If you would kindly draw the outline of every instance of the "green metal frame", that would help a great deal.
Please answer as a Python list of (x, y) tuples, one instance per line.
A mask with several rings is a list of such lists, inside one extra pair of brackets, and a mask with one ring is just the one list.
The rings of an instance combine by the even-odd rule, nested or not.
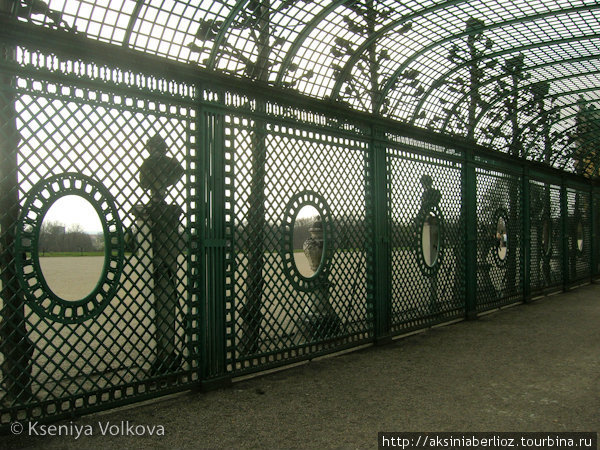
[[(41, 181), (32, 188), (23, 206), (17, 227), (16, 240), (16, 264), (19, 269), (18, 276), (21, 288), (28, 300), (28, 304), (39, 313), (55, 321), (66, 324), (81, 323), (98, 315), (115, 296), (115, 291), (119, 286), (123, 267), (124, 249), (124, 240), (121, 221), (113, 197), (103, 185), (89, 177), (74, 173), (67, 173), (50, 177)], [(101, 274), (95, 286), (88, 295), (79, 300), (65, 300), (53, 292), (43, 274), (40, 263), (39, 243), (40, 231), (46, 213), (57, 200), (68, 195), (77, 195), (87, 200), (94, 208), (100, 218), (103, 230), (104, 250), (104, 262)]]
[[(8, 51), (1, 61), (0, 114), (1, 199), (0, 268), (2, 279), (0, 346), (1, 354), (0, 433), (14, 420), (53, 421), (191, 388), (211, 389), (230, 384), (233, 378), (369, 343), (387, 343), (396, 335), (461, 318), (474, 319), (482, 312), (529, 299), (548, 290), (567, 289), (600, 275), (600, 185), (596, 175), (600, 152), (585, 149), (589, 173), (575, 173), (576, 139), (561, 146), (552, 136), (553, 154), (543, 161), (526, 147), (518, 158), (510, 145), (492, 149), (482, 132), (488, 112), (497, 111), (508, 98), (493, 94), (494, 84), (507, 78), (497, 70), (477, 85), (486, 101), (476, 107), (473, 136), (446, 125), (442, 134), (419, 126), (440, 112), (444, 100), (453, 111), (466, 112), (472, 92), (452, 93), (443, 82), (465, 72), (470, 64), (443, 62), (452, 45), (470, 36), (462, 22), (442, 29), (449, 11), (473, 18), (477, 4), (460, 0), (437, 1), (429, 5), (375, 0), (358, 9), (340, 0), (291, 17), (303, 4), (226, 1), (211, 9), (183, 0), (175, 7), (139, 1), (123, 14), (126, 25), (107, 25), (112, 34), (95, 33), (91, 21), (67, 9), (43, 16), (25, 7), (0, 16), (0, 44)], [(479, 58), (483, 61), (523, 51), (532, 79), (520, 86), (519, 95), (544, 74), (563, 91), (547, 94), (558, 101), (550, 128), (592, 143), (599, 139), (594, 125), (578, 123), (574, 95), (582, 94), (588, 107), (597, 101), (597, 87), (564, 87), (566, 79), (598, 72), (587, 67), (573, 73), (573, 64), (596, 61), (598, 55), (584, 54), (599, 35), (595, 27), (530, 41), (526, 32), (557, 17), (573, 20), (597, 13), (600, 4), (573, 0), (567, 4), (499, 15), (479, 30), (495, 37), (518, 28), (526, 31)], [(37, 243), (43, 217), (56, 199), (77, 194), (92, 203), (103, 224), (106, 250), (101, 280), (86, 298), (69, 303), (52, 292), (41, 271)], [(149, 157), (148, 141), (156, 135), (165, 141), (167, 156), (184, 168), (183, 180), (163, 190), (167, 211), (183, 211), (178, 226), (147, 226), (136, 213), (150, 207), (154, 194), (141, 186), (140, 168)], [(310, 278), (299, 274), (293, 259), (292, 237), (296, 215), (306, 203), (316, 207), (324, 223), (324, 251), (319, 271)], [(440, 252), (434, 266), (425, 265), (422, 248), (422, 175), (429, 175), (440, 194)], [(510, 231), (511, 252), (503, 262), (489, 256), (492, 226), (500, 211)], [(145, 36), (142, 25), (160, 7), (177, 26), (156, 23), (156, 36)], [(417, 69), (424, 98), (404, 94), (395, 82), (409, 79)], [(371, 72), (365, 88), (353, 98), (343, 89), (352, 77), (359, 81), (365, 62)], [(581, 209), (585, 236), (583, 252), (574, 252), (576, 207)], [(368, 105), (377, 94), (386, 96), (391, 108), (384, 114), (373, 114)], [(550, 222), (551, 245), (547, 255), (539, 246), (544, 221)], [(124, 229), (139, 242), (133, 253), (125, 252)], [(370, 36), (359, 24), (375, 15), (380, 19)], [(347, 45), (357, 52), (336, 57), (335, 45)], [(520, 140), (534, 122), (519, 117)], [(167, 246), (174, 249), (169, 262), (155, 259)], [(549, 48), (569, 48), (572, 53), (552, 58)], [(163, 248), (151, 247), (157, 232), (164, 232)], [(527, 109), (522, 100), (515, 108), (519, 116)], [(82, 0), (104, 12), (112, 8)], [(171, 303), (160, 305), (161, 289)], [(173, 353), (159, 356), (159, 344)], [(190, 44), (208, 46), (194, 53)], [(236, 44), (237, 56), (225, 54)], [(185, 17), (193, 9), (194, 21)]]
[[(335, 239), (331, 234), (332, 232), (331, 215), (326, 199), (317, 192), (307, 190), (298, 193), (292, 197), (286, 207), (283, 221), (283, 225), (281, 248), (281, 256), (283, 260), (283, 267), (286, 275), (291, 284), (298, 290), (308, 292), (312, 291), (326, 281), (328, 276), (328, 268), (332, 252), (331, 246)], [(315, 273), (310, 276), (306, 276), (300, 272), (294, 258), (294, 248), (293, 239), (296, 220), (299, 212), (305, 206), (311, 206), (315, 208), (319, 214), (323, 228), (323, 251), (319, 265)]]
[[(506, 229), (509, 229), (508, 225), (509, 221), (509, 215), (507, 211), (504, 207), (499, 207), (501, 208), (497, 208), (492, 217), (492, 222), (491, 224), (492, 230), (495, 224), (497, 229), (497, 222), (502, 218), (505, 224)], [(506, 267), (506, 262), (507, 256), (506, 254), (504, 258), (500, 258), (498, 251), (493, 252), (493, 257), (495, 264), (499, 267)], [(507, 240), (511, 238), (508, 236)]]
[[(443, 262), (445, 247), (445, 231), (444, 216), (438, 205), (429, 205), (418, 215), (415, 221), (415, 233), (416, 239), (414, 245), (414, 249), (419, 267), (422, 273), (428, 277), (434, 276), (438, 273), (439, 269)], [(438, 253), (432, 265), (426, 263), (423, 251), (423, 245), (422, 230), (426, 221), (430, 214), (438, 218), (439, 224)]]

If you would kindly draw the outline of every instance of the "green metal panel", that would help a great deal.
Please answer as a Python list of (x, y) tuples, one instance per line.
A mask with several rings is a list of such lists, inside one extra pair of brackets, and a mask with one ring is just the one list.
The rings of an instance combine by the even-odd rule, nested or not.
[[(234, 377), (370, 342), (387, 341), (394, 335), (527, 299), (529, 295), (586, 281), (600, 269), (600, 198), (578, 174), (557, 181), (560, 172), (451, 138), (299, 96), (282, 91), (250, 89), (248, 84), (201, 76), (184, 66), (155, 67), (156, 58), (127, 62), (122, 54), (118, 65), (87, 62), (75, 47), (51, 54), (21, 46), (17, 63), (8, 58), (2, 62), (0, 92), (0, 332), (0, 428), (3, 432), (12, 420), (53, 420), (198, 386), (207, 388), (227, 383)], [(44, 261), (43, 219), (53, 203), (68, 194), (80, 195), (100, 214), (105, 240), (96, 284), (72, 300), (44, 279), (51, 276)], [(553, 162), (562, 167), (573, 162), (562, 157)], [(69, 261), (77, 268), (84, 259), (80, 256)], [(139, 63), (143, 70), (123, 69)], [(139, 34), (132, 25), (127, 34)]]
[[(464, 316), (464, 265), (462, 248), (464, 235), (461, 203), (462, 197), (461, 172), (463, 167), (459, 158), (447, 159), (446, 149), (404, 139), (391, 135), (388, 147), (388, 177), (390, 186), (391, 270), (392, 331), (396, 333), (431, 325), (438, 322)], [(439, 230), (439, 238), (432, 242), (427, 235), (433, 226), (425, 223), (430, 216)], [(430, 184), (424, 183), (425, 177), (429, 177)], [(423, 257), (426, 251), (432, 252), (428, 257)]]
[[(28, 221), (35, 219), (41, 273), (47, 282), (32, 287), (34, 293), (75, 305), (72, 313), (63, 314), (44, 299), (40, 309), (21, 302), (18, 308), (4, 289), (0, 311), (5, 322), (16, 325), (11, 330), (4, 326), (3, 331), (12, 335), (2, 343), (8, 343), (24, 330), (26, 338), (19, 341), (25, 346), (18, 358), (3, 350), (1, 424), (25, 418), (71, 417), (76, 410), (89, 411), (187, 388), (197, 382), (197, 332), (191, 328), (197, 297), (189, 287), (191, 265), (195, 260), (191, 236), (198, 218), (192, 213), (190, 184), (195, 177), (194, 158), (195, 109), (191, 86), (155, 83), (155, 79), (137, 73), (130, 76), (153, 87), (144, 89), (129, 84), (126, 76), (108, 86), (106, 80), (116, 72), (90, 64), (77, 63), (21, 49), (21, 64), (39, 69), (30, 75), (13, 73), (14, 85), (2, 85), (2, 99), (14, 104), (19, 139), (16, 174), (2, 172), (4, 200), (8, 194), (18, 199), (24, 230), (20, 244), (28, 246)], [(66, 194), (79, 196), (104, 215), (106, 240), (120, 248), (103, 251), (104, 256), (67, 256), (52, 258), (44, 255), (43, 240), (47, 221), (25, 205), (36, 193), (35, 183), (49, 183), (51, 195), (33, 201), (44, 215), (52, 206)], [(53, 267), (62, 267), (76, 277), (86, 277), (78, 270), (87, 264), (100, 269), (108, 260), (107, 285), (93, 299), (88, 295), (93, 289), (72, 292), (50, 281)], [(0, 127), (3, 142), (10, 142), (10, 123), (5, 119)], [(126, 248), (119, 239), (117, 221), (123, 224), (128, 239)], [(3, 271), (15, 264), (5, 249)], [(6, 209), (2, 209), (3, 233), (8, 232)], [(22, 269), (27, 267), (29, 253), (22, 254)], [(175, 99), (168, 91), (174, 87), (182, 94)], [(22, 375), (13, 373), (21, 365)], [(64, 236), (74, 235), (67, 227)], [(6, 186), (17, 178), (18, 185)], [(73, 177), (65, 177), (70, 172), (79, 174)], [(103, 307), (90, 307), (89, 301)]]
[(589, 280), (591, 275), (591, 256), (592, 252), (591, 233), (591, 198), (589, 190), (585, 190), (572, 188), (567, 188), (568, 228), (568, 234), (566, 240), (568, 244), (569, 282), (570, 285)]
[(523, 298), (523, 268), (524, 260), (521, 246), (523, 225), (522, 218), (522, 178), (516, 175), (484, 168), (477, 168), (477, 310), (481, 311), (516, 302)]
[(563, 269), (562, 271), (563, 240), (560, 201), (561, 190), (559, 185), (531, 179), (530, 184), (530, 216), (531, 268), (530, 272), (532, 293), (539, 293), (549, 289), (557, 289), (562, 287)]
[[(370, 134), (370, 130), (347, 126), (340, 128), (336, 119), (293, 109), (284, 109), (269, 103), (266, 110), (279, 111), (278, 117), (250, 112), (232, 112), (226, 116), (225, 133), (233, 151), (233, 228), (234, 286), (226, 300), (232, 313), (232, 336), (227, 349), (230, 359), (228, 370), (236, 374), (259, 370), (356, 344), (373, 337), (372, 313), (366, 299), (373, 297), (367, 280), (372, 276), (367, 265), (368, 253), (372, 251), (372, 227), (367, 227), (367, 186), (366, 179)], [(307, 260), (302, 247), (308, 236), (299, 234), (313, 225), (315, 216), (330, 215), (322, 218), (332, 225), (324, 228), (324, 241), (332, 256), (327, 258), (326, 279), (322, 284), (308, 283), (313, 275), (306, 272)], [(253, 175), (257, 127), (263, 127), (264, 133), (260, 137), (264, 150), (262, 197), (253, 196)], [(260, 283), (253, 283), (251, 271), (255, 270), (251, 258), (256, 257), (254, 236), (260, 231), (262, 237), (260, 247), (263, 260)], [(251, 99), (231, 96), (231, 102), (252, 109)], [(289, 229), (293, 230), (295, 254), (290, 255)], [(290, 271), (304, 273), (296, 284), (290, 277)], [(262, 217), (256, 217), (257, 200), (262, 202)], [(316, 207), (322, 202), (327, 204), (327, 208)]]

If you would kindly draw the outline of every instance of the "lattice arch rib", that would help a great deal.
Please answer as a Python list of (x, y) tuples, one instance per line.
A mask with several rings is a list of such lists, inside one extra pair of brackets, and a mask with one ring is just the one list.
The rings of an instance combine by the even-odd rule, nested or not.
[[(573, 138), (577, 116), (573, 111), (573, 96), (578, 94), (589, 107), (600, 104), (600, 76), (595, 67), (600, 47), (600, 2), (596, 0), (567, 0), (556, 2), (507, 1), (415, 0), (400, 3), (392, 0), (373, 0), (316, 2), (309, 0), (221, 0), (217, 1), (161, 0), (21, 0), (14, 2), (10, 13), (13, 19), (54, 28), (62, 28), (97, 40), (235, 76), (259, 80), (313, 97), (335, 101), (353, 108), (454, 135), (472, 136), (478, 143), (508, 152), (502, 140), (492, 139), (483, 132), (490, 114), (509, 100), (496, 87), (511, 77), (502, 70), (501, 62), (508, 58), (523, 55), (522, 73), (530, 78), (518, 91), (525, 94), (528, 86), (542, 80), (550, 84), (547, 102), (554, 100), (552, 130), (553, 134), (570, 132), (570, 145), (553, 145), (553, 159), (560, 169), (573, 170), (574, 146), (583, 141), (592, 146), (600, 138), (595, 135), (597, 115), (591, 115), (579, 128), (589, 130), (577, 140)], [(476, 54), (468, 46), (469, 37), (476, 36), (479, 44), (489, 41), (491, 46)], [(477, 124), (460, 125), (457, 115), (473, 115), (469, 108), (476, 108)], [(588, 156), (586, 173), (596, 173), (600, 155)], [(455, 51), (471, 52), (472, 56), (461, 61), (449, 54)], [(457, 79), (467, 79), (471, 82), (468, 86), (450, 87)], [(526, 157), (535, 159), (535, 152), (525, 152)], [(481, 61), (483, 66), (475, 67), (473, 61)], [(524, 119), (524, 128), (532, 119)], [(482, 71), (473, 78), (474, 70)]]

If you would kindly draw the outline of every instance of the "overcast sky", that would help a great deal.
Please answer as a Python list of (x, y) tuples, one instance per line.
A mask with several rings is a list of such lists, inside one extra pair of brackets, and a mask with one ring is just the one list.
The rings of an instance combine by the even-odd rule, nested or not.
[(97, 233), (102, 232), (102, 226), (98, 215), (93, 207), (88, 201), (81, 197), (73, 195), (69, 195), (57, 200), (50, 208), (44, 218), (44, 222), (49, 221), (60, 222), (68, 227), (78, 224), (88, 233)]

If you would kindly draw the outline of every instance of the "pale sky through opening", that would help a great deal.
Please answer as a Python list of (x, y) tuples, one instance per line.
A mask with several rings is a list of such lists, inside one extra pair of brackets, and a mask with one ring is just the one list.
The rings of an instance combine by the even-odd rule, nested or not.
[(44, 222), (52, 221), (64, 224), (68, 230), (73, 225), (78, 224), (88, 233), (102, 233), (102, 224), (96, 211), (92, 205), (85, 199), (79, 196), (73, 195), (69, 195), (60, 198), (51, 206), (44, 217)]

